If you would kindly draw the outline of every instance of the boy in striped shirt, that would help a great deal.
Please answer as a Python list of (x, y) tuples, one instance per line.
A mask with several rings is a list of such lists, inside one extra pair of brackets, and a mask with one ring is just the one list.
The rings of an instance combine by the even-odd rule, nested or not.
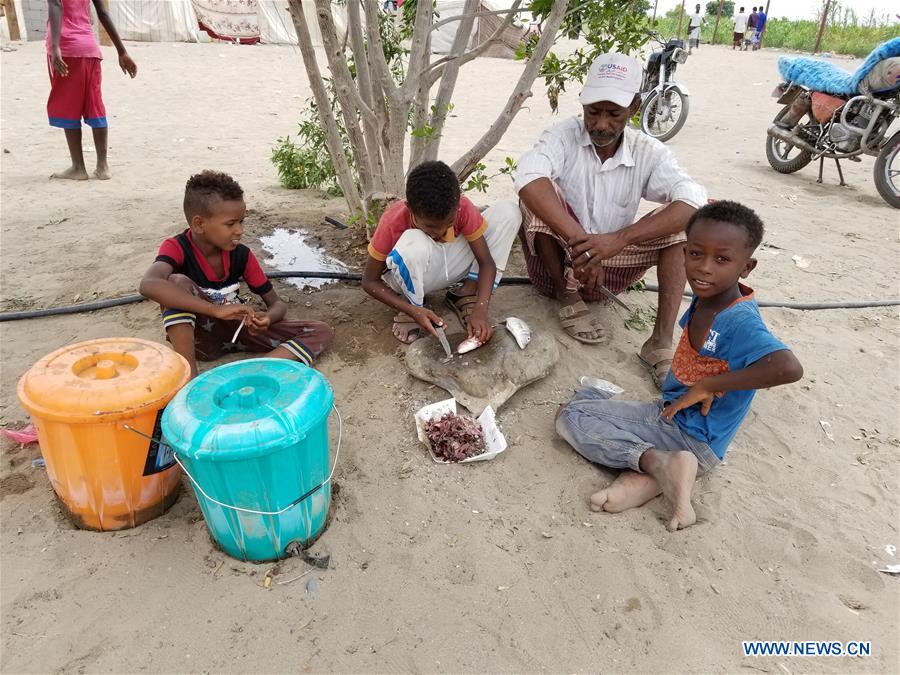
[[(246, 207), (241, 186), (230, 175), (212, 171), (204, 171), (188, 179), (184, 199), (184, 211), (189, 227), (184, 232), (163, 242), (156, 258), (141, 282), (138, 292), (160, 304), (167, 337), (176, 351), (188, 360), (193, 377), (197, 375), (197, 360), (213, 360), (233, 351), (262, 353), (271, 358), (294, 359), (309, 366), (332, 342), (333, 332), (328, 325), (319, 321), (285, 320), (287, 305), (278, 295), (250, 249), (241, 243)], [(266, 303), (266, 311), (256, 311), (239, 297), (241, 280)]]

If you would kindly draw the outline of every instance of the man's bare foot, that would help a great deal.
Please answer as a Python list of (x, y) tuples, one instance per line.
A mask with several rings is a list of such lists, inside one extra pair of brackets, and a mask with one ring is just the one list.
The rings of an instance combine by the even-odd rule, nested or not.
[(666, 528), (670, 531), (686, 528), (696, 522), (696, 515), (690, 501), (692, 488), (697, 475), (698, 463), (696, 457), (688, 451), (664, 452), (651, 448), (640, 457), (641, 468), (658, 481), (663, 493), (673, 507), (673, 515)]
[(98, 165), (94, 172), (94, 177), (100, 180), (107, 180), (111, 178), (111, 173), (108, 165), (100, 166)]
[(74, 180), (88, 180), (89, 176), (85, 168), (73, 166), (66, 170), (66, 171), (54, 173), (50, 176), (51, 179)]
[(660, 494), (662, 490), (656, 479), (649, 475), (627, 470), (621, 472), (614, 482), (591, 496), (590, 503), (592, 511), (605, 511), (611, 513), (618, 513), (628, 509), (637, 507), (642, 505)]

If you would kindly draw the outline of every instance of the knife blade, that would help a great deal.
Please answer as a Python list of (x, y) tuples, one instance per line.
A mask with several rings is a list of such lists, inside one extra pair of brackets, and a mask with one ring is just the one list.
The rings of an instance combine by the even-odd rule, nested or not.
[(444, 328), (440, 326), (436, 326), (435, 329), (440, 343), (445, 352), (445, 354), (448, 358), (452, 356), (453, 352), (452, 351), (448, 340), (446, 336)]
[(626, 310), (631, 312), (631, 308), (614, 294), (610, 290), (604, 286), (600, 285), (600, 290), (606, 297), (614, 302)]

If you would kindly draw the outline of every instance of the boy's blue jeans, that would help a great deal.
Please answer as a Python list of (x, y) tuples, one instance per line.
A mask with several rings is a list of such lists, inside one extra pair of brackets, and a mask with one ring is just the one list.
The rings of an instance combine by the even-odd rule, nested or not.
[(641, 473), (639, 461), (642, 454), (651, 448), (666, 452), (689, 451), (698, 459), (698, 475), (707, 472), (721, 461), (707, 444), (684, 433), (678, 425), (661, 417), (662, 401), (650, 402), (610, 400), (611, 394), (589, 387), (580, 387), (564, 407), (557, 419), (556, 426), (558, 433), (580, 454), (591, 461), (613, 469), (629, 469)]

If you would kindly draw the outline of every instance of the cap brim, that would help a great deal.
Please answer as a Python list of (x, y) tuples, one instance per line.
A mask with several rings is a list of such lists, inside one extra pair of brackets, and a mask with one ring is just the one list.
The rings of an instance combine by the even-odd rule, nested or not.
[(579, 98), (582, 105), (588, 105), (602, 101), (609, 101), (623, 107), (629, 107), (633, 101), (638, 92), (633, 93), (616, 88), (608, 87), (585, 87), (582, 91)]

